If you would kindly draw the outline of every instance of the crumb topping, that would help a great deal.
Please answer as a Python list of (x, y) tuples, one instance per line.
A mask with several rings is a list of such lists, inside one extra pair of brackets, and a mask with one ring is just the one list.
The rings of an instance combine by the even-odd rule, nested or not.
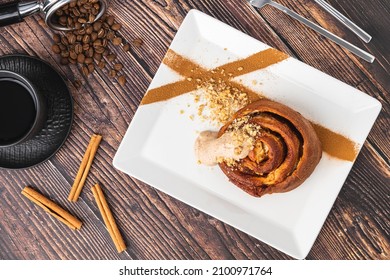
[[(200, 79), (196, 79), (198, 91), (194, 92), (194, 99), (195, 103), (200, 103), (198, 107), (198, 116), (202, 118), (202, 120), (208, 120), (213, 123), (224, 124), (231, 118), (234, 113), (249, 103), (249, 99), (248, 94), (235, 87), (229, 85), (221, 79), (210, 78), (204, 82)], [(221, 75), (225, 75), (224, 69), (219, 70)]]
[[(248, 151), (249, 150), (253, 150), (255, 147), (256, 139), (261, 132), (261, 126), (257, 125), (258, 124), (249, 123), (249, 116), (244, 117), (235, 119), (230, 125), (227, 130), (227, 131), (232, 133), (233, 144), (235, 147), (234, 151), (236, 155), (241, 154), (244, 149), (244, 146), (249, 147)], [(237, 160), (230, 158), (223, 158), (219, 160), (223, 160), (228, 166), (234, 166), (237, 162)]]

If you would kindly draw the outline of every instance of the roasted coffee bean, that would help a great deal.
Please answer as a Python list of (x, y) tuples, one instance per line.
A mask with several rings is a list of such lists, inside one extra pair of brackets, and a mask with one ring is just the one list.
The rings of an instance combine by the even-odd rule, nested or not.
[(82, 42), (85, 44), (89, 43), (90, 41), (90, 35), (86, 34), (83, 36)]
[(103, 61), (101, 61), (98, 63), (98, 67), (101, 69), (104, 69), (106, 65), (107, 64)]
[(66, 50), (65, 50), (61, 52), (61, 57), (65, 58), (69, 57), (69, 52)]
[(66, 51), (62, 51), (61, 54), (62, 57), (69, 57), (69, 51), (65, 50)]
[(87, 68), (88, 67), (89, 74), (90, 73), (92, 73), (95, 69), (94, 65), (91, 63), (92, 64), (88, 64)]
[(107, 33), (106, 38), (109, 40), (113, 40), (115, 37), (115, 33), (113, 31), (109, 30)]
[(84, 63), (87, 64), (92, 64), (93, 62), (93, 58), (92, 57), (89, 57), (85, 58), (85, 59)]
[(78, 90), (81, 88), (82, 84), (83, 83), (79, 80), (75, 80), (73, 83), (74, 87)]
[(120, 25), (122, 24), (116, 23), (112, 25), (111, 28), (112, 30), (117, 31), (120, 29), (121, 29), (122, 26)]
[(68, 35), (67, 36), (67, 37), (69, 45), (73, 45), (76, 41), (76, 35), (75, 35), (71, 33)]
[(95, 52), (93, 56), (93, 58), (97, 61), (101, 61), (102, 59), (102, 54), (97, 53)]
[(79, 55), (78, 53), (77, 59), (78, 63), (82, 64), (83, 62), (84, 64), (85, 58), (84, 54), (80, 53)]
[(94, 47), (95, 51), (96, 52), (102, 54), (105, 52), (105, 48), (101, 46), (97, 46), (95, 49)]
[(67, 47), (61, 43), (58, 44), (58, 45), (61, 50), (61, 51), (66, 50), (67, 50)]
[(94, 49), (93, 48), (89, 48), (88, 51), (85, 52), (87, 57), (92, 58), (94, 54)]
[(79, 17), (81, 14), (79, 10), (77, 9), (73, 9), (72, 12), (75, 17)]
[(67, 20), (67, 26), (71, 28), (75, 27), (74, 26), (74, 22), (72, 18), (70, 17), (68, 17)]
[(143, 44), (143, 43), (142, 39), (138, 38), (137, 38), (133, 40), (132, 43), (134, 46), (139, 47)]
[(86, 32), (85, 28), (80, 28), (82, 29), (78, 30), (78, 34), (81, 35), (85, 35), (86, 33)]
[(93, 22), (94, 22), (96, 17), (94, 16), (96, 15), (90, 14), (88, 18), (88, 22), (92, 23)]
[(95, 11), (97, 11), (97, 13), (100, 9), (100, 5), (98, 3), (92, 4), (94, 3), (91, 3), (91, 7), (90, 9), (92, 14), (96, 14)]
[(93, 27), (92, 26), (88, 26), (85, 30), (86, 30), (86, 34), (91, 34), (93, 31)]
[(98, 32), (102, 27), (102, 23), (101, 21), (97, 21), (93, 24), (93, 28), (95, 32)]
[(108, 61), (112, 62), (116, 59), (116, 55), (114, 54), (109, 54), (107, 57)]
[(121, 63), (117, 63), (113, 65), (115, 66), (113, 67), (117, 72), (118, 70), (118, 72), (122, 70), (123, 66)]
[(58, 18), (60, 19), (58, 20), (61, 25), (65, 26), (67, 22), (67, 17), (66, 16), (62, 16)]
[(90, 13), (96, 16), (99, 12), (100, 9), (98, 9), (94, 7), (92, 7), (90, 12), (92, 12)]
[(106, 31), (104, 29), (100, 29), (97, 33), (97, 37), (100, 38), (102, 38), (106, 36)]
[(89, 71), (87, 66), (83, 66), (82, 69), (82, 73), (86, 76), (90, 75), (89, 74)]
[(66, 46), (70, 44), (69, 43), (67, 37), (62, 37), (61, 39), (61, 43)]
[(75, 59), (73, 59), (69, 57), (68, 59), (71, 64), (76, 64), (77, 60)]
[(85, 7), (80, 7), (79, 9), (81, 13), (85, 15), (86, 14), (88, 13), (87, 9), (83, 8)]
[(125, 44), (123, 47), (123, 51), (127, 52), (128, 51), (130, 50), (130, 45), (129, 44)]
[(114, 18), (115, 17), (111, 15), (107, 17), (106, 22), (109, 26), (112, 26), (113, 25), (115, 20)]
[(61, 42), (61, 38), (59, 34), (54, 34), (53, 36), (53, 40), (56, 44), (57, 43)]
[(126, 82), (126, 79), (124, 75), (121, 75), (118, 79), (118, 81), (121, 86), (125, 86)]
[(82, 53), (83, 49), (82, 45), (80, 44), (76, 44), (74, 48), (76, 54), (78, 54)]
[(52, 51), (57, 54), (60, 54), (61, 52), (61, 50), (58, 44), (54, 44), (53, 46), (52, 44)]
[(94, 41), (93, 44), (94, 47), (101, 46), (102, 46), (102, 40), (98, 39)]
[(77, 21), (82, 24), (87, 23), (87, 19), (83, 18), (78, 18), (78, 20)]
[(87, 51), (90, 47), (90, 45), (88, 44), (83, 44), (82, 47), (84, 51)]
[(96, 32), (92, 32), (91, 35), (91, 41), (93, 41), (93, 42), (98, 38), (98, 34)]
[(117, 75), (117, 72), (113, 69), (109, 71), (109, 76), (113, 78)]
[(115, 37), (112, 41), (113, 45), (118, 46), (122, 43), (122, 38), (118, 37)]
[(73, 50), (69, 52), (69, 57), (74, 60), (76, 60), (78, 56), (74, 50)]
[(110, 28), (110, 25), (106, 22), (103, 22), (102, 27), (107, 30), (111, 29)]
[(74, 27), (77, 31), (78, 30), (82, 28), (82, 24), (78, 22), (75, 22)]

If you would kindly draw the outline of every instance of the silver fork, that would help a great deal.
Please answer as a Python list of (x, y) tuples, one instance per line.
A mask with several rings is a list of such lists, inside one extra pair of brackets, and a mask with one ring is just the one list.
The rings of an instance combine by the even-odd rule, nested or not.
[(298, 14), (284, 6), (271, 0), (247, 0), (251, 5), (258, 8), (262, 8), (266, 5), (270, 5), (280, 10), (290, 16), (299, 21), (308, 27), (319, 33), (337, 44), (347, 49), (354, 54), (368, 62), (372, 63), (375, 59), (375, 57), (367, 52), (348, 42), (332, 33), (318, 25), (310, 21)]
[(330, 4), (323, 0), (313, 0), (333, 16), (339, 21), (342, 23), (353, 32), (366, 43), (369, 43), (372, 38), (369, 34), (362, 29), (346, 17), (332, 6)]

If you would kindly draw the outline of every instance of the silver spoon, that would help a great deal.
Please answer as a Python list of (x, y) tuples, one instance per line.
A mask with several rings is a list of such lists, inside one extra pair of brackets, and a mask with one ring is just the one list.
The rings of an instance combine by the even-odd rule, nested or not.
[(366, 43), (370, 42), (372, 38), (368, 33), (363, 30), (358, 26), (346, 17), (332, 6), (325, 1), (321, 0), (313, 0), (337, 19), (353, 32)]
[(337, 44), (344, 47), (354, 54), (368, 62), (372, 63), (375, 59), (374, 56), (361, 49), (339, 37), (318, 25), (310, 21), (289, 9), (284, 6), (277, 3), (271, 0), (247, 0), (253, 7), (261, 8), (268, 4), (278, 9), (309, 27)]

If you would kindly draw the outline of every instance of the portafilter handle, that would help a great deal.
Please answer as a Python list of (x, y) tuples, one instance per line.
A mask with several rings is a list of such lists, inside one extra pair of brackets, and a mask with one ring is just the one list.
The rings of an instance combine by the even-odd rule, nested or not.
[(13, 2), (0, 5), (0, 27), (1, 27), (17, 23), (22, 22), (25, 17), (41, 11), (42, 4), (40, 2), (36, 1), (23, 3), (18, 1)]

